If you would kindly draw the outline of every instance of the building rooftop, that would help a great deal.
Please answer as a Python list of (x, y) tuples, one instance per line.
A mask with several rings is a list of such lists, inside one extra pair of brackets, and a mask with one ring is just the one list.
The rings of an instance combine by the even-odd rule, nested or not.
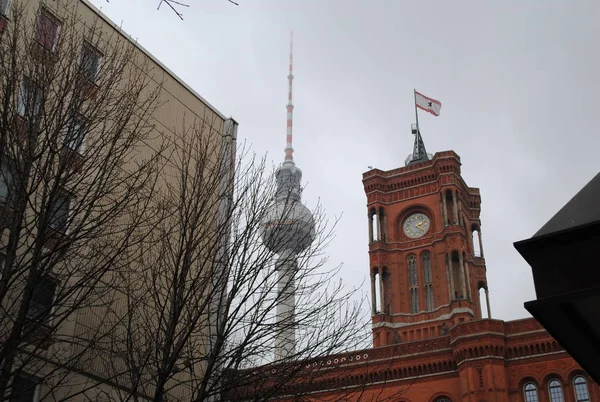
[(184, 87), (220, 117), (224, 120), (228, 118), (192, 88), (182, 79), (178, 76), (163, 63), (159, 60), (151, 53), (141, 45), (133, 38), (123, 30), (123, 29), (104, 14), (88, 0), (80, 0), (83, 4), (95, 13), (106, 22), (118, 31), (121, 35), (132, 43), (174, 79)]
[(585, 186), (566, 204), (540, 229), (535, 233), (533, 237), (548, 235), (552, 233), (560, 232), (596, 222), (600, 222), (600, 210), (599, 206), (600, 196), (600, 173), (599, 173)]

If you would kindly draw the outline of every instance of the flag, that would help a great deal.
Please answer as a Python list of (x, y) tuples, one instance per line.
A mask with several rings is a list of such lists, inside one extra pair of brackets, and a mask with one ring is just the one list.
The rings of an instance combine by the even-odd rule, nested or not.
[(436, 116), (440, 115), (441, 106), (441, 102), (432, 98), (427, 97), (418, 92), (415, 91), (415, 97), (416, 107), (417, 107)]

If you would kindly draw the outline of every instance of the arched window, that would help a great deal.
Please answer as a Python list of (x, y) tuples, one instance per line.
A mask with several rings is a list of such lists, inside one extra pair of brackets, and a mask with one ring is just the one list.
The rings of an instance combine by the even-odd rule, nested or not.
[(449, 398), (445, 397), (440, 397), (434, 400), (436, 401), (433, 402), (451, 402), (451, 400)]
[(575, 398), (576, 402), (589, 402), (590, 398), (586, 379), (582, 376), (578, 376), (573, 379)]
[(479, 231), (476, 227), (473, 227), (472, 233), (472, 237), (473, 253), (475, 257), (481, 257), (482, 255), (481, 251), (481, 247)]
[(374, 273), (374, 277), (373, 279), (374, 283), (373, 287), (374, 291), (375, 291), (373, 296), (374, 300), (373, 301), (373, 307), (374, 309), (373, 314), (377, 314), (381, 313), (380, 308), (382, 294), (381, 293), (381, 276), (378, 269), (379, 268), (375, 268)]
[(368, 221), (369, 239), (369, 243), (371, 243), (375, 241), (374, 225), (374, 221), (376, 213), (376, 211), (373, 207), (369, 210), (368, 217)]
[(550, 402), (564, 402), (564, 397), (562, 389), (562, 386), (559, 380), (555, 379), (553, 379), (549, 381), (548, 385), (550, 400)]
[(486, 292), (487, 291), (486, 286), (484, 283), (480, 282), (478, 285), (478, 291), (479, 303), (481, 314), (481, 318), (483, 319), (485, 317), (490, 318), (488, 312), (488, 310)]
[(524, 389), (525, 402), (539, 402), (538, 393), (536, 385), (532, 383), (529, 383), (525, 384)]
[(391, 287), (391, 277), (386, 267), (383, 267), (380, 278), (381, 282), (381, 291), (380, 289), (381, 295), (381, 312), (385, 314), (390, 314), (389, 292)]
[(417, 261), (415, 255), (410, 255), (407, 260), (408, 266), (408, 272), (410, 291), (410, 310), (412, 314), (418, 313), (420, 311), (419, 304), (418, 273), (417, 275)]
[(425, 251), (421, 256), (422, 260), (423, 275), (424, 281), (424, 292), (426, 308), (426, 311), (433, 311), (435, 307), (434, 302), (434, 297), (432, 279), (431, 254), (429, 251)]
[(383, 208), (379, 208), (378, 230), (379, 232), (378, 239), (379, 241), (383, 241), (385, 242), (387, 237), (386, 222), (386, 216)]
[(374, 212), (371, 219), (372, 219), (372, 241), (375, 242), (380, 241), (380, 227), (379, 216), (374, 210)]
[(447, 225), (452, 225), (458, 223), (456, 222), (455, 207), (454, 203), (455, 195), (453, 191), (454, 190), (446, 190), (445, 195), (446, 212), (445, 216), (447, 220)]

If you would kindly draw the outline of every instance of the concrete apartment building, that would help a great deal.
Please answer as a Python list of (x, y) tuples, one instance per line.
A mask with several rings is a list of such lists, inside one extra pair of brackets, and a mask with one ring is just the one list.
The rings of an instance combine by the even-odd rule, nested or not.
[[(163, 317), (169, 331), (170, 294), (159, 294), (173, 282), (164, 253), (165, 242), (177, 243), (186, 233), (172, 213), (184, 200), (184, 184), (197, 192), (185, 196), (191, 199), (208, 198), (204, 212), (213, 217), (194, 224), (215, 235), (207, 243), (187, 245), (188, 249), (214, 251), (225, 238), (220, 217), (228, 206), (221, 196), (229, 190), (227, 179), (232, 177), (237, 121), (227, 118), (86, 0), (0, 0), (0, 42), (5, 55), (0, 57), (0, 121), (0, 227), (2, 231), (0, 285), (0, 400), (36, 401), (41, 400), (123, 400), (134, 394), (140, 401), (156, 397), (158, 387), (162, 387), (161, 400), (191, 400), (192, 378), (201, 376), (202, 363), (191, 358), (168, 363), (172, 372), (158, 385), (153, 378), (148, 365), (141, 368), (114, 352), (128, 341), (144, 344), (143, 333), (162, 333), (163, 323), (154, 324), (151, 317)], [(203, 349), (210, 321), (209, 317), (187, 334), (185, 348)], [(193, 261), (184, 263), (186, 272), (206, 270), (207, 264), (198, 263), (202, 259), (215, 260), (198, 250)], [(165, 357), (141, 357), (143, 351), (123, 348), (122, 353), (135, 352), (140, 360), (161, 359)], [(141, 305), (137, 314), (128, 314), (133, 301)], [(185, 182), (188, 178), (203, 177), (202, 185)], [(202, 304), (202, 294), (211, 292), (205, 285), (195, 303)], [(9, 56), (11, 48), (16, 56), (12, 68)], [(150, 231), (151, 222), (163, 232)], [(130, 374), (138, 368), (135, 380)], [(176, 322), (174, 332), (182, 330)]]

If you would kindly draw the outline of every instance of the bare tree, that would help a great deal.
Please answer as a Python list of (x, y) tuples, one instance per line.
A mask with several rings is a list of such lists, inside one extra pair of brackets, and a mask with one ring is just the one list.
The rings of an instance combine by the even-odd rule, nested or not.
[[(183, 19), (183, 15), (182, 14), (179, 10), (181, 8), (185, 8), (189, 7), (189, 3), (176, 0), (160, 0), (158, 6), (157, 10), (158, 8), (159, 10), (162, 5), (166, 5), (169, 8), (181, 19)], [(235, 1), (231, 0), (225, 0), (228, 2), (234, 5), (238, 5), (240, 4)]]
[[(100, 305), (110, 298), (120, 270), (138, 256), (128, 252), (150, 230), (143, 218), (156, 183), (162, 145), (153, 136), (153, 125), (149, 118), (155, 109), (160, 86), (151, 86), (151, 69), (136, 57), (139, 52), (133, 43), (113, 37), (97, 25), (84, 27), (78, 19), (75, 1), (53, 3), (56, 10), (63, 11), (60, 34), (54, 14), (44, 8), (33, 11), (26, 7), (26, 2), (13, 2), (7, 24), (0, 36), (0, 221), (2, 232), (2, 266), (0, 280), (0, 401), (31, 393), (35, 383), (43, 378), (48, 399), (76, 370), (86, 366), (81, 352), (103, 341), (111, 329), (104, 326), (92, 336), (82, 337), (75, 322), (92, 307)], [(149, 142), (154, 145), (153, 152), (143, 152)]]
[[(282, 395), (304, 395), (301, 384), (323, 382), (332, 374), (326, 370), (307, 370), (307, 364), (350, 352), (363, 345), (367, 321), (353, 301), (354, 291), (346, 291), (337, 279), (341, 267), (329, 265), (325, 252), (335, 229), (319, 205), (311, 213), (316, 230), (299, 239), (296, 193), (280, 193), (273, 170), (247, 148), (236, 144), (232, 127), (207, 116), (190, 116), (174, 134), (158, 129), (152, 117), (160, 105), (161, 86), (154, 81), (155, 75), (133, 43), (103, 32), (99, 25), (82, 26), (73, 0), (55, 4), (65, 12), (59, 36), (50, 14), (28, 12), (26, 6), (12, 8), (10, 22), (0, 36), (0, 199), (3, 255), (0, 288), (0, 401), (31, 392), (37, 381), (44, 381), (42, 399), (66, 400), (78, 397), (93, 400), (209, 401), (227, 399), (263, 400)], [(283, 354), (274, 354), (277, 337), (283, 333), (295, 333), (295, 347)], [(302, 247), (290, 255), (280, 252), (277, 242), (289, 242), (287, 230)], [(278, 318), (276, 309), (294, 295), (294, 314)], [(281, 227), (270, 248), (264, 246), (266, 224)], [(281, 282), (284, 274), (293, 279)]]
[(165, 5), (173, 12), (182, 20), (183, 20), (183, 14), (179, 11), (181, 7), (182, 8), (187, 8), (190, 6), (187, 4), (179, 1), (171, 0), (160, 0), (157, 9), (158, 11), (162, 5)]
[[(175, 0), (160, 0), (157, 9), (161, 9), (159, 8), (163, 5), (165, 5), (173, 12), (182, 20), (183, 20), (183, 15), (181, 11), (179, 10), (182, 8), (187, 8), (190, 6), (187, 3)], [(236, 6), (240, 4), (232, 0), (226, 0), (230, 3)]]
[[(189, 8), (189, 4), (186, 2), (174, 0), (159, 0), (158, 3), (157, 10), (160, 10), (161, 6), (165, 5), (169, 9), (179, 18), (183, 21), (183, 14), (180, 10), (184, 8)], [(233, 0), (225, 0), (234, 5), (239, 5), (239, 3)], [(110, 2), (110, 0), (106, 0), (106, 2)]]
[[(141, 268), (134, 259), (130, 270), (143, 269), (148, 274), (124, 277), (120, 281), (126, 288), (127, 308), (114, 312), (119, 329), (117, 339), (106, 363), (113, 363), (113, 371), (127, 366), (127, 382), (134, 385), (135, 393), (160, 402), (168, 395), (178, 400), (211, 401), (260, 383), (268, 384), (269, 390), (257, 399), (266, 399), (304, 370), (303, 360), (322, 357), (356, 348), (365, 339), (357, 336), (366, 325), (358, 307), (350, 301), (354, 291), (347, 292), (335, 279), (340, 266), (328, 267), (325, 249), (333, 235), (333, 227), (319, 206), (313, 212), (316, 227), (314, 240), (309, 247), (298, 252), (294, 275), (296, 309), (289, 320), (276, 320), (275, 309), (287, 297), (285, 289), (281, 289), (280, 273), (276, 267), (277, 255), (263, 244), (265, 223), (282, 224), (292, 232), (296, 218), (291, 197), (283, 201), (283, 208), (275, 208), (276, 177), (263, 158), (258, 158), (243, 146), (239, 148), (235, 170), (223, 164), (229, 159), (222, 156), (236, 151), (236, 144), (213, 130), (214, 122), (201, 118), (179, 132), (172, 145), (173, 152), (165, 169), (167, 182), (158, 187), (162, 191), (152, 211), (154, 232), (145, 241), (138, 244), (143, 260)], [(276, 357), (274, 350), (277, 334), (292, 330), (298, 338), (294, 352), (288, 355)], [(285, 368), (274, 381), (272, 377), (240, 375), (242, 369), (256, 368), (267, 364)], [(119, 398), (124, 401), (132, 398), (131, 394), (122, 391)]]
[[(120, 281), (126, 288), (127, 308), (115, 313), (119, 337), (105, 364), (113, 363), (113, 372), (126, 367), (127, 383), (135, 385), (135, 393), (155, 402), (167, 399), (202, 401), (227, 400), (267, 400), (292, 396), (296, 400), (310, 400), (313, 392), (328, 389), (334, 384), (347, 389), (344, 393), (333, 393), (322, 400), (386, 400), (396, 398), (409, 388), (383, 395), (364, 392), (375, 382), (385, 384), (389, 361), (356, 365), (368, 350), (362, 349), (369, 343), (368, 318), (362, 314), (356, 290), (346, 290), (339, 279), (342, 266), (329, 264), (325, 251), (334, 236), (335, 221), (331, 222), (320, 205), (311, 211), (315, 232), (305, 230), (306, 221), (300, 219), (293, 179), (268, 168), (265, 158), (259, 158), (243, 145), (237, 146), (231, 133), (214, 130), (215, 122), (205, 117), (184, 123), (168, 148), (173, 150), (163, 171), (166, 182), (160, 185), (150, 221), (155, 229), (146, 241), (138, 243), (143, 260), (141, 267), (135, 259), (130, 270), (143, 269), (147, 275), (125, 276)], [(293, 254), (293, 280), (281, 281), (282, 271), (291, 256), (281, 251), (290, 249), (290, 243), (299, 245)], [(282, 333), (295, 333), (296, 343), (285, 354), (277, 350), (278, 338)], [(293, 314), (278, 318), (276, 311), (290, 296), (295, 299)], [(353, 384), (340, 383), (337, 378), (357, 373), (362, 380)], [(115, 399), (125, 401), (134, 398), (130, 392), (123, 392)], [(268, 227), (278, 227), (277, 235), (269, 239)], [(227, 165), (233, 153), (237, 153), (234, 169)]]
[[(153, 73), (132, 43), (112, 37), (97, 26), (81, 26), (73, 1), (54, 6), (65, 11), (59, 36), (51, 13), (29, 11), (22, 3), (11, 8), (10, 22), (0, 35), (0, 184), (3, 264), (0, 280), (0, 401), (31, 391), (37, 380), (45, 383), (43, 398), (68, 399), (80, 394), (97, 400), (100, 384), (112, 385), (105, 398), (164, 400), (166, 395), (180, 399), (208, 400), (218, 398), (227, 388), (242, 386), (223, 379), (229, 371), (273, 361), (274, 335), (286, 325), (301, 334), (296, 352), (279, 363), (324, 355), (352, 347), (357, 321), (357, 308), (343, 312), (350, 295), (330, 281), (337, 269), (325, 270), (323, 251), (332, 234), (320, 210), (316, 210), (317, 240), (298, 256), (295, 320), (276, 324), (273, 310), (281, 302), (274, 254), (262, 245), (261, 233), (266, 215), (272, 208), (275, 181), (265, 162), (242, 151), (236, 166), (227, 165), (237, 146), (208, 117), (184, 124), (176, 136), (159, 134), (152, 120), (161, 86), (151, 84)], [(66, 391), (80, 372), (89, 380)]]

